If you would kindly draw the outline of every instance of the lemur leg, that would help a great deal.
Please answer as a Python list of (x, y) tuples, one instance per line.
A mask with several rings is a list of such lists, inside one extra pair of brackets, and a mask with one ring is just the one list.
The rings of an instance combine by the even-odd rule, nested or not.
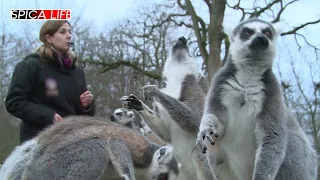
[(205, 163), (208, 161), (207, 157), (202, 155), (200, 151), (198, 149), (194, 149), (192, 153), (192, 158), (193, 164), (197, 165), (195, 166), (197, 174), (197, 179), (200, 180), (216, 180), (218, 179), (214, 176), (210, 166), (208, 166), (208, 163)]
[(129, 151), (124, 143), (119, 140), (117, 140), (109, 138), (108, 141), (108, 149), (109, 157), (113, 166), (116, 172), (117, 171), (119, 175), (119, 176), (125, 180), (135, 180), (134, 172), (134, 168), (132, 160), (130, 151)]
[(198, 133), (198, 123), (199, 125), (198, 119), (191, 109), (183, 103), (176, 99), (160, 91), (160, 89), (155, 85), (147, 85), (143, 87), (143, 94), (146, 100), (150, 100), (154, 97), (158, 100), (161, 105), (166, 108), (166, 109), (170, 115), (182, 129), (188, 132)]

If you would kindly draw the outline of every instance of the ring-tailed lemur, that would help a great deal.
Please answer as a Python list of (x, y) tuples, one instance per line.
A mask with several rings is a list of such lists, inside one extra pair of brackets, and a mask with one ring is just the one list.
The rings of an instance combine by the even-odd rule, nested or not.
[(135, 110), (142, 118), (142, 119), (146, 119), (145, 121), (147, 124), (157, 136), (159, 136), (162, 140), (166, 142), (170, 142), (171, 141), (170, 134), (168, 130), (168, 128), (164, 121), (157, 116), (158, 113), (153, 112), (150, 108), (134, 95), (130, 94), (129, 96), (124, 96), (120, 98), (122, 105), (126, 108)]
[(117, 108), (110, 117), (110, 120), (117, 123), (121, 124), (127, 127), (135, 129), (139, 132), (140, 132), (140, 124), (139, 127), (134, 124), (135, 118), (134, 112), (125, 108)]
[[(162, 74), (164, 81), (164, 86), (160, 89), (154, 85), (147, 85), (143, 87), (143, 92), (145, 99), (150, 100), (154, 98), (155, 111), (157, 112), (159, 118), (170, 135), (170, 143), (174, 147), (176, 156), (182, 164), (179, 179), (190, 180), (210, 180), (214, 178), (208, 166), (207, 159), (196, 147), (195, 141), (196, 139), (204, 103), (205, 93), (198, 82), (203, 76), (196, 59), (189, 55), (189, 48), (187, 44), (187, 40), (183, 37), (180, 37), (172, 48), (169, 57), (166, 61)], [(148, 118), (144, 119), (148, 125)]]
[[(134, 112), (129, 110), (125, 108), (119, 108), (115, 110), (112, 116), (110, 116), (110, 117), (115, 120), (113, 121), (133, 129), (134, 129), (143, 135), (149, 140), (152, 142), (153, 142), (162, 146), (169, 145), (169, 144), (163, 141), (158, 135), (154, 133), (151, 129), (145, 122), (142, 116), (141, 117), (142, 119), (139, 125), (142, 127), (138, 128), (140, 127), (134, 125), (135, 117)], [(137, 113), (140, 115), (138, 111)]]
[(161, 146), (151, 142), (137, 132), (127, 127), (95, 117), (77, 116), (65, 117), (63, 121), (53, 125), (39, 134), (37, 144), (33, 151), (29, 161), (25, 168), (22, 178), (24, 180), (50, 179), (51, 180), (66, 179), (89, 180), (87, 179), (97, 180), (103, 177), (110, 179), (118, 179), (133, 180), (137, 179), (154, 180), (175, 180), (179, 173), (179, 169), (177, 161), (173, 154), (173, 148), (169, 146)]
[(16, 147), (5, 160), (0, 170), (0, 180), (21, 180), (21, 177), (25, 167), (34, 148), (37, 144), (37, 139), (36, 137), (32, 139), (31, 139)]
[(214, 77), (211, 83), (206, 99), (204, 111), (202, 118), (196, 143), (199, 148), (205, 152), (207, 147), (212, 145), (204, 143), (204, 139), (209, 140), (214, 145), (216, 160), (215, 169), (215, 173), (218, 179), (225, 180), (233, 179), (244, 180), (315, 180), (317, 176), (317, 161), (316, 154), (309, 140), (292, 113), (287, 108), (283, 101), (280, 87), (277, 79), (272, 69), (272, 67), (276, 52), (276, 43), (278, 34), (273, 25), (265, 21), (259, 19), (253, 18), (240, 23), (234, 30), (231, 36), (231, 44), (227, 62)]

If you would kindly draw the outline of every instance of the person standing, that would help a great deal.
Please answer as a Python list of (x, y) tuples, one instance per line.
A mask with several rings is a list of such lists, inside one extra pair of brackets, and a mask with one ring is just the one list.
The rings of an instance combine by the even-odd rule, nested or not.
[(6, 110), (12, 115), (22, 120), (20, 128), (20, 144), (36, 136), (38, 133), (49, 125), (62, 121), (64, 116), (75, 115), (82, 115), (95, 116), (95, 106), (92, 93), (87, 88), (86, 80), (84, 70), (80, 67), (76, 65), (77, 58), (75, 54), (70, 51), (72, 44), (72, 37), (71, 26), (69, 22), (64, 20), (49, 20), (44, 23), (41, 28), (39, 34), (39, 38), (42, 44), (35, 52), (28, 55), (16, 65), (14, 70), (5, 102)]

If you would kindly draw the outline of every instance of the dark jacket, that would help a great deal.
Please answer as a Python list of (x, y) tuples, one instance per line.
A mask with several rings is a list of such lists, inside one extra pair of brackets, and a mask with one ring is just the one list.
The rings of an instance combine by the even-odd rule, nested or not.
[(22, 123), (20, 129), (20, 141), (21, 143), (36, 136), (38, 132), (42, 130), (49, 125), (53, 123), (53, 118), (55, 113), (59, 114), (62, 117), (70, 115), (86, 115), (93, 116), (95, 113), (95, 106), (93, 102), (88, 109), (84, 109), (81, 105), (80, 100), (80, 95), (87, 90), (85, 77), (83, 69), (74, 65), (71, 68), (67, 69), (60, 65), (58, 61), (46, 62), (37, 54), (30, 54), (16, 65), (9, 88), (5, 103), (7, 111), (14, 116), (21, 119)]

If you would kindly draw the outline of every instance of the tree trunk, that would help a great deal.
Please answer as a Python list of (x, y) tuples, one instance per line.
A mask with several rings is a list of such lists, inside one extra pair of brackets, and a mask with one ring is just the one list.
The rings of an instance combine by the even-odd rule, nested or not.
[(210, 8), (211, 13), (210, 14), (210, 23), (208, 29), (209, 50), (209, 56), (207, 60), (206, 66), (208, 75), (208, 79), (210, 80), (221, 66), (222, 62), (221, 61), (220, 53), (221, 51), (222, 37), (223, 33), (222, 32), (223, 28), (222, 24), (224, 19), (225, 8), (226, 4), (226, 0), (212, 0), (212, 5)]

